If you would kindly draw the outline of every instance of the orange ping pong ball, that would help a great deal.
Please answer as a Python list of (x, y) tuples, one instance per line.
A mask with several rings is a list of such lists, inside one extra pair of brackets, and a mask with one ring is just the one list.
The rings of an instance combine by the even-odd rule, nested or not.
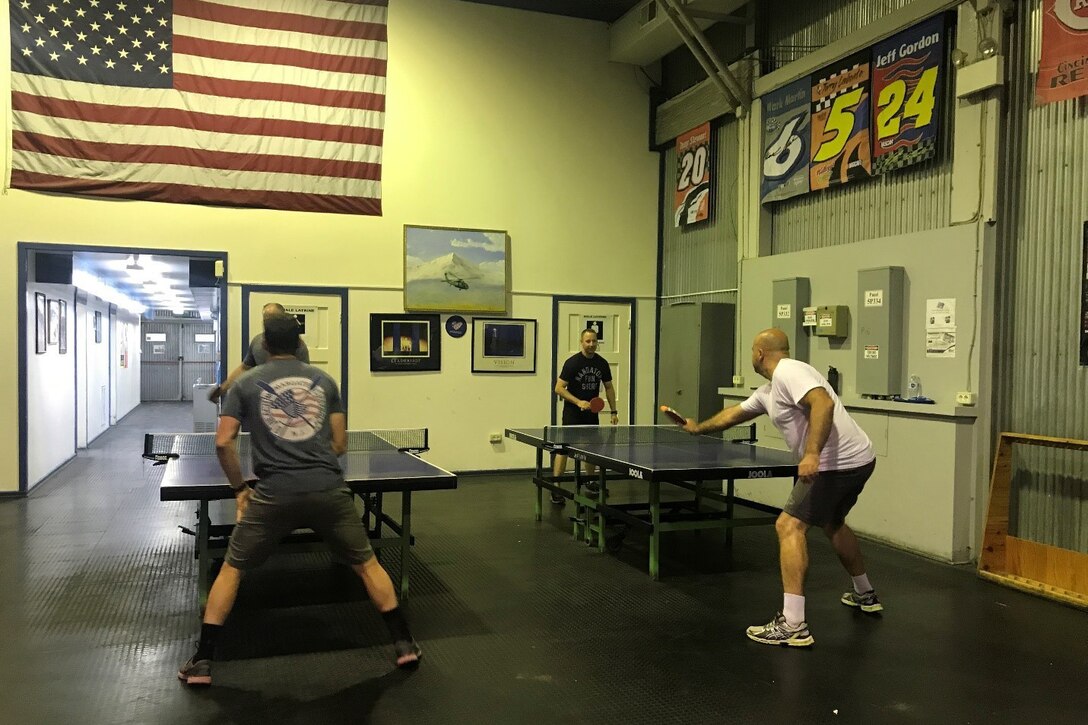
[(668, 406), (666, 405), (661, 405), (660, 408), (661, 411), (664, 412), (668, 410)]

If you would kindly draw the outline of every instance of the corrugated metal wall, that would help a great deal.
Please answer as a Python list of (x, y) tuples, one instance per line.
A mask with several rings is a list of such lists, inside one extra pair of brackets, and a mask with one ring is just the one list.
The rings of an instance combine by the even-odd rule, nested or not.
[[(1009, 35), (1005, 170), (999, 243), (995, 422), (1000, 430), (1088, 440), (1088, 368), (1079, 366), (1078, 328), (1080, 305), (1083, 224), (1088, 217), (1088, 98), (1039, 106), (1034, 105), (1034, 83), (1041, 42), (1040, 0), (1018, 2)], [(1013, 531), (1021, 537), (1088, 553), (1088, 454), (1026, 447), (1016, 455)]]
[[(951, 174), (950, 133), (942, 132), (943, 143), (934, 161), (822, 192), (811, 193), (771, 205), (772, 253), (785, 253), (943, 227), (950, 223)], [(790, 0), (784, 3), (760, 4), (764, 15), (761, 25), (759, 48), (770, 63), (764, 70), (771, 70), (794, 60), (815, 49), (848, 35), (891, 12), (909, 4), (909, 0)], [(941, 116), (942, 128), (950, 131), (953, 107), (948, 101)]]
[[(217, 345), (213, 342), (199, 343), (195, 341), (195, 334), (215, 334), (212, 322), (184, 321), (143, 320), (141, 326), (142, 359), (141, 364), (141, 401), (172, 401), (192, 399), (192, 386), (199, 381), (206, 383), (213, 382), (215, 378), (215, 357)], [(147, 340), (147, 333), (164, 334), (166, 339), (160, 342)]]
[[(714, 123), (715, 164), (713, 169), (714, 201), (710, 221), (687, 228), (676, 228), (672, 217), (675, 201), (676, 155), (674, 145), (665, 151), (663, 201), (666, 217), (663, 222), (662, 295), (667, 298), (673, 295), (699, 293), (683, 300), (701, 302), (735, 302), (735, 293), (705, 293), (737, 287), (737, 268), (737, 197), (738, 125), (733, 117)], [(664, 299), (665, 304), (679, 299)]]

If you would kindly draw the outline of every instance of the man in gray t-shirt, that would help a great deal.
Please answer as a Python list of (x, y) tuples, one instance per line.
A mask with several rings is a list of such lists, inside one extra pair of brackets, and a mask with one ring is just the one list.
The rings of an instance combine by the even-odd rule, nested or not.
[[(267, 362), (269, 356), (264, 341), (264, 336), (263, 332), (253, 337), (246, 354), (241, 364), (231, 371), (226, 380), (212, 389), (208, 394), (208, 399), (213, 402), (218, 402), (245, 372)], [(266, 303), (262, 309), (263, 320), (274, 314), (287, 314), (285, 309), (279, 302)], [(304, 341), (299, 338), (298, 345), (294, 352), (294, 357), (304, 363), (309, 363), (310, 359), (308, 349)]]
[[(322, 370), (297, 360), (292, 353), (299, 345), (299, 325), (289, 314), (272, 314), (264, 319), (264, 343), (270, 359), (241, 376), (225, 404), (216, 433), (216, 454), (236, 497), (237, 515), (224, 563), (209, 593), (197, 651), (179, 670), (178, 677), (190, 685), (210, 685), (215, 643), (233, 606), (244, 572), (260, 565), (284, 537), (299, 528), (312, 528), (341, 560), (347, 561), (361, 580), (391, 633), (398, 668), (417, 665), (422, 652), (412, 637), (387, 572), (375, 558), (365, 528), (355, 508), (352, 493), (345, 485), (338, 458), (347, 448), (346, 418), (337, 384)], [(250, 431), (254, 473), (260, 478), (252, 489), (245, 483), (235, 441), (243, 422)]]

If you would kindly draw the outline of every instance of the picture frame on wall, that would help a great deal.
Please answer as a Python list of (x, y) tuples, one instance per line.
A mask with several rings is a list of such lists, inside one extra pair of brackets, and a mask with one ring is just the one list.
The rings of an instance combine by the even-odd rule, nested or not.
[(94, 343), (102, 343), (102, 316), (101, 312), (96, 310), (93, 315)]
[(536, 361), (537, 321), (532, 319), (475, 317), (472, 322), (472, 373), (536, 373)]
[(56, 299), (51, 299), (47, 301), (48, 313), (48, 345), (59, 345), (59, 329), (60, 301)]
[(36, 354), (44, 354), (47, 350), (48, 329), (47, 326), (47, 300), (44, 293), (35, 293), (35, 350)]
[(510, 290), (509, 237), (507, 231), (404, 225), (405, 250), (404, 265), (404, 310), (411, 312), (437, 312), (479, 314), (505, 314)]
[(67, 342), (67, 304), (65, 300), (59, 300), (58, 325), (58, 348), (60, 354), (66, 354), (68, 349)]
[(440, 316), (436, 314), (371, 313), (370, 318), (370, 369), (377, 372), (396, 371), (439, 371), (441, 367), (441, 349)]

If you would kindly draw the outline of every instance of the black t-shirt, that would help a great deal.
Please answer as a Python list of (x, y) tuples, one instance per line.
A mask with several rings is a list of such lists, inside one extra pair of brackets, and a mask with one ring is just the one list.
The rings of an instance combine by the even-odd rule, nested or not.
[[(559, 377), (567, 383), (569, 392), (575, 397), (581, 400), (589, 400), (599, 395), (601, 384), (611, 382), (612, 378), (609, 364), (604, 358), (597, 354), (590, 358), (585, 357), (582, 353), (576, 353), (565, 362)], [(564, 400), (565, 407), (577, 408), (574, 404)]]

